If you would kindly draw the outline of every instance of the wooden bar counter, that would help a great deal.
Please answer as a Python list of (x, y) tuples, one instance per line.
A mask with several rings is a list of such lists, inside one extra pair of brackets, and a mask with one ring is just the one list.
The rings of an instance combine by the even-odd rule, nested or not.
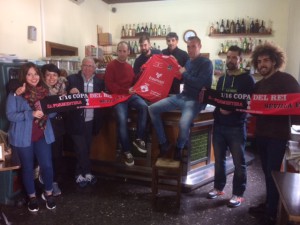
[[(92, 168), (94, 172), (105, 175), (121, 177), (146, 181), (151, 181), (152, 167), (159, 153), (158, 143), (155, 131), (152, 129), (150, 118), (148, 124), (148, 140), (146, 141), (148, 152), (145, 154), (138, 152), (136, 148), (131, 149), (135, 160), (135, 165), (131, 167), (125, 166), (121, 159), (121, 152), (117, 134), (116, 120), (114, 117), (113, 109), (107, 109), (103, 126), (99, 134), (94, 137), (91, 150)], [(213, 121), (213, 107), (207, 107), (207, 109), (200, 112), (191, 127), (188, 149), (185, 153), (187, 156), (187, 162), (183, 164), (182, 179), (182, 190), (186, 192), (213, 181), (214, 177), (214, 159), (211, 141)], [(165, 130), (169, 140), (172, 144), (176, 143), (178, 132), (178, 122), (181, 116), (181, 111), (173, 111), (162, 114), (162, 116), (165, 126)], [(136, 115), (134, 111), (130, 113), (130, 117), (128, 121), (130, 136), (133, 141), (136, 129), (135, 119)], [(227, 161), (227, 174), (233, 171), (232, 157), (228, 156)]]

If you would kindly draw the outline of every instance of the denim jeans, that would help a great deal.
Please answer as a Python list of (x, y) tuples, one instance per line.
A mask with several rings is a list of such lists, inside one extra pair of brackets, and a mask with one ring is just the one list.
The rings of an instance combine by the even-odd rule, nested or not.
[(168, 112), (176, 109), (180, 110), (182, 114), (179, 123), (179, 132), (176, 145), (180, 149), (184, 148), (185, 145), (188, 140), (191, 125), (194, 119), (200, 111), (202, 109), (203, 105), (198, 102), (198, 101), (181, 94), (178, 94), (161, 100), (149, 106), (149, 113), (155, 130), (158, 138), (159, 144), (164, 144), (167, 140), (167, 138), (164, 130), (163, 123), (160, 115), (164, 112)]
[(45, 138), (43, 138), (36, 142), (32, 142), (29, 147), (14, 147), (18, 154), (21, 164), (22, 178), (24, 186), (28, 195), (35, 194), (34, 177), (34, 160), (36, 156), (40, 168), (41, 175), (45, 186), (45, 191), (52, 191), (53, 176), (52, 161), (52, 156), (51, 145), (46, 143)]
[(82, 135), (71, 135), (73, 141), (75, 146), (74, 147), (76, 153), (77, 159), (76, 172), (76, 176), (80, 175), (84, 176), (89, 173), (91, 173), (91, 169), (90, 152), (92, 139), (93, 121), (89, 121), (84, 123), (84, 131)]
[(247, 177), (246, 174), (246, 166), (244, 154), (245, 149), (246, 137), (246, 130), (245, 125), (237, 126), (230, 127), (217, 124), (214, 124), (213, 131), (213, 143), (215, 159), (215, 171), (214, 188), (219, 190), (223, 190), (226, 184), (226, 152), (228, 149), (231, 153), (234, 165), (235, 166), (233, 178), (233, 188), (232, 193), (233, 195), (242, 196), (246, 188)]
[(277, 213), (277, 209), (279, 198), (279, 194), (277, 190), (271, 174), (272, 171), (280, 171), (281, 166), (282, 162), (285, 152), (286, 148), (287, 140), (283, 140), (263, 137), (256, 137), (257, 148), (259, 152), (261, 160), (262, 165), (262, 169), (264, 173), (265, 177), (266, 189), (266, 198), (267, 214), (271, 217), (276, 218)]
[(145, 141), (148, 112), (148, 106), (146, 102), (139, 96), (134, 94), (127, 101), (119, 103), (115, 106), (116, 116), (117, 114), (118, 130), (118, 135), (121, 143), (122, 149), (123, 152), (130, 151), (132, 146), (130, 141), (128, 129), (128, 110), (129, 108), (133, 108), (137, 110), (138, 114), (137, 129), (136, 138), (141, 139)]

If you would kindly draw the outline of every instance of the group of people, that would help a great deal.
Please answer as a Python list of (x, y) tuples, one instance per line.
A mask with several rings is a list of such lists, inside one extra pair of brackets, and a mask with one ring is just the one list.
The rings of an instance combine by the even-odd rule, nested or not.
[[(168, 48), (161, 51), (152, 49), (149, 37), (143, 36), (139, 38), (140, 55), (135, 61), (133, 68), (126, 62), (129, 55), (129, 44), (122, 40), (117, 46), (117, 58), (110, 62), (107, 66), (104, 80), (99, 79), (95, 74), (96, 66), (93, 58), (87, 57), (83, 59), (81, 69), (77, 74), (69, 75), (66, 80), (61, 78), (59, 69), (53, 64), (44, 65), (40, 71), (38, 67), (32, 63), (26, 63), (22, 68), (20, 79), (20, 87), (10, 93), (8, 97), (6, 111), (7, 117), (10, 122), (9, 135), (10, 143), (21, 159), (23, 182), (29, 199), (28, 204), (28, 210), (34, 212), (39, 210), (33, 179), (33, 170), (36, 158), (41, 170), (41, 179), (44, 183), (45, 191), (42, 195), (48, 209), (55, 209), (54, 189), (61, 193), (57, 185), (55, 168), (59, 167), (59, 157), (62, 153), (62, 144), (61, 135), (65, 132), (58, 123), (63, 121), (72, 139), (77, 157), (76, 174), (75, 182), (81, 187), (96, 183), (97, 179), (91, 172), (91, 163), (89, 157), (93, 135), (100, 131), (103, 109), (78, 109), (70, 112), (64, 120), (64, 115), (58, 113), (44, 114), (38, 102), (48, 95), (58, 95), (82, 93), (97, 93), (105, 91), (111, 94), (120, 94), (131, 95), (126, 101), (116, 104), (114, 109), (117, 120), (117, 128), (118, 136), (122, 149), (123, 162), (128, 166), (134, 166), (134, 158), (131, 151), (133, 145), (142, 153), (146, 153), (147, 120), (149, 115), (158, 139), (160, 152), (159, 157), (165, 157), (169, 152), (174, 150), (174, 160), (182, 160), (182, 152), (187, 145), (190, 129), (194, 119), (200, 111), (204, 109), (206, 105), (198, 100), (200, 91), (211, 87), (213, 74), (213, 65), (209, 59), (201, 56), (201, 40), (196, 36), (189, 37), (187, 44), (187, 52), (177, 48), (178, 38), (177, 33), (171, 32), (166, 37)], [(265, 93), (299, 93), (299, 86), (297, 82), (291, 75), (279, 71), (285, 60), (283, 52), (271, 44), (264, 44), (256, 47), (252, 55), (252, 62), (255, 68), (263, 77), (261, 81), (255, 83), (248, 71), (239, 68), (242, 57), (242, 50), (237, 46), (231, 46), (227, 53), (226, 63), (227, 69), (225, 75), (219, 78), (217, 85), (217, 91), (229, 93)], [(232, 196), (228, 203), (228, 207), (238, 207), (242, 203), (247, 181), (245, 155), (245, 147), (247, 135), (246, 126), (247, 114), (217, 107), (214, 109), (213, 142), (215, 161), (215, 174), (214, 187), (208, 194), (208, 198), (213, 199), (224, 194), (223, 190), (226, 184), (226, 152), (230, 150), (235, 168), (234, 172)], [(256, 140), (261, 157), (263, 171), (265, 175), (267, 195), (265, 203), (251, 208), (250, 212), (264, 212), (270, 222), (275, 221), (278, 196), (271, 174), (271, 170), (279, 170), (285, 150), (285, 146), (289, 137), (289, 116), (257, 116)], [(142, 72), (142, 67), (153, 54), (172, 55), (177, 61), (179, 65), (179, 72), (182, 77), (181, 81), (174, 79), (170, 91), (171, 96), (151, 104), (135, 93), (132, 87), (139, 78)], [(170, 143), (165, 133), (161, 114), (173, 110), (180, 110), (182, 114), (179, 123), (179, 133), (176, 143)], [(130, 141), (127, 124), (129, 110), (133, 108), (137, 111), (137, 130), (135, 140)], [(183, 91), (178, 90), (181, 82), (183, 86)]]

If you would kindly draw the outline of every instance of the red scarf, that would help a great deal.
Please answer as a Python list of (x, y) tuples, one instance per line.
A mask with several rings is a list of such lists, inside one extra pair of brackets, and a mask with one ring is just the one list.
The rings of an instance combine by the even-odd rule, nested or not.
[[(45, 97), (48, 96), (49, 92), (49, 90), (41, 85), (35, 87), (27, 84), (26, 87), (25, 93), (23, 95), (24, 97), (27, 101), (30, 106), (34, 111), (38, 110), (42, 110), (41, 107), (40, 103), (39, 101)], [(34, 118), (34, 123), (36, 123), (40, 129), (45, 130), (48, 117), (47, 115), (42, 116), (44, 117), (38, 118)]]

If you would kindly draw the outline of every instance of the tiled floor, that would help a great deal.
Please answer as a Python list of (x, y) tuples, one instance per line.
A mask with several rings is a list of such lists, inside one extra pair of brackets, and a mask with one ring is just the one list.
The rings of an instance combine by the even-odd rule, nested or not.
[(151, 191), (149, 183), (143, 183), (130, 180), (113, 179), (100, 177), (97, 184), (83, 189), (78, 188), (71, 177), (66, 177), (61, 185), (63, 195), (57, 198), (57, 207), (54, 211), (50, 211), (45, 208), (45, 203), (40, 199), (40, 210), (36, 215), (30, 214), (25, 206), (21, 207), (13, 206), (1, 206), (9, 221), (16, 225), (92, 225), (96, 224), (107, 225), (174, 225), (233, 225), (237, 224), (242, 225), (260, 225), (260, 219), (254, 217), (247, 213), (249, 206), (258, 204), (264, 200), (265, 189), (263, 176), (257, 156), (252, 164), (248, 166), (248, 180), (247, 189), (244, 196), (246, 201), (238, 208), (232, 209), (226, 206), (228, 200), (231, 196), (232, 182), (232, 174), (228, 176), (227, 185), (225, 189), (226, 195), (213, 200), (206, 199), (206, 193), (211, 189), (213, 184), (211, 183), (191, 192), (182, 194), (181, 205), (180, 209), (175, 208), (176, 198), (173, 192), (161, 192), (160, 197), (155, 208), (151, 204)]

